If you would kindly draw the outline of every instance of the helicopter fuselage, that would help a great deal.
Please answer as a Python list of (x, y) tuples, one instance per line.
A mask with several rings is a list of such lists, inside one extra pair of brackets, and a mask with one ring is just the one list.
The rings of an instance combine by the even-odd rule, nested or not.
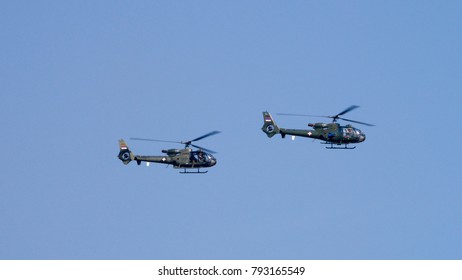
[(165, 164), (171, 165), (175, 168), (205, 168), (214, 166), (217, 162), (215, 158), (210, 154), (200, 150), (194, 151), (189, 148), (184, 149), (175, 149), (163, 150), (163, 152), (167, 154), (164, 156), (139, 156), (141, 155), (134, 156), (134, 160), (139, 164), (142, 162), (149, 162)]
[(366, 140), (366, 136), (362, 131), (350, 125), (342, 126), (336, 122), (328, 123), (311, 123), (307, 125), (314, 129), (291, 129), (281, 128), (277, 126), (272, 117), (268, 112), (263, 112), (263, 118), (264, 122), (262, 130), (268, 137), (272, 137), (277, 134), (280, 134), (283, 139), (287, 135), (305, 137), (326, 141), (322, 144), (329, 144), (331, 149), (337, 149), (332, 145), (345, 145), (345, 149), (353, 149), (347, 147), (348, 144), (353, 143), (360, 143)]
[(313, 130), (295, 129), (291, 129), (279, 128), (279, 132), (283, 139), (287, 135), (305, 137), (323, 140), (330, 143), (339, 144), (359, 143), (365, 141), (366, 137), (364, 133), (360, 130), (351, 126), (351, 125), (342, 126), (337, 123), (319, 123), (311, 124), (310, 122), (309, 126), (314, 128)]
[(139, 166), (142, 162), (146, 162), (148, 166), (150, 162), (151, 163), (159, 163), (164, 164), (171, 165), (175, 168), (188, 169), (197, 169), (211, 167), (216, 165), (217, 161), (213, 155), (202, 150), (192, 150), (191, 148), (162, 150), (166, 155), (158, 156), (153, 156), (135, 155), (132, 153), (123, 139), (122, 138), (119, 142), (120, 151), (119, 152), (118, 157), (124, 164), (128, 164), (132, 161), (136, 161)]

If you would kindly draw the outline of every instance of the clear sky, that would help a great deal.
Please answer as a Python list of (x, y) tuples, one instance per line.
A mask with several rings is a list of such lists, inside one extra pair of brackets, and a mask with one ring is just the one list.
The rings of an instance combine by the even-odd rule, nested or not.
[[(0, 199), (0, 259), (462, 259), (461, 97), (462, 89), (462, 3), (458, 1), (3, 1), (0, 5), (0, 115), (2, 149)], [(330, 120), (275, 115), (279, 112), (324, 115), (334, 115), (351, 105), (361, 106), (344, 117), (377, 125), (373, 127), (354, 125), (364, 131), (368, 139), (354, 150), (329, 150), (307, 138), (269, 138), (261, 131), (263, 110), (270, 110), (279, 126), (287, 128), (307, 128), (307, 123)], [(129, 141), (130, 136), (180, 141), (188, 140), (217, 129), (223, 132), (196, 144), (217, 151), (218, 164), (205, 175), (184, 175), (165, 165), (124, 165), (117, 159), (119, 138), (124, 138), (135, 154), (160, 155), (163, 148), (182, 148), (176, 144)]]

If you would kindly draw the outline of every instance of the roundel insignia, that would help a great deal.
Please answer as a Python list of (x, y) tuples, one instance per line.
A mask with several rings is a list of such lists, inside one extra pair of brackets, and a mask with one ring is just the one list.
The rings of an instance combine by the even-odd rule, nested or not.
[(274, 126), (272, 125), (268, 125), (266, 129), (266, 131), (270, 133), (274, 131)]

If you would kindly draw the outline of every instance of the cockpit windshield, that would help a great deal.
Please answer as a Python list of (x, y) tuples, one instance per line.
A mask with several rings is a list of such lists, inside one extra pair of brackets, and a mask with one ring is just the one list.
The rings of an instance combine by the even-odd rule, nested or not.
[(201, 151), (197, 151), (199, 152), (195, 152), (195, 155), (198, 161), (203, 162), (210, 162), (215, 159), (214, 158), (212, 155)]
[(211, 154), (206, 154), (205, 157), (207, 162), (210, 162), (215, 159), (214, 158)]

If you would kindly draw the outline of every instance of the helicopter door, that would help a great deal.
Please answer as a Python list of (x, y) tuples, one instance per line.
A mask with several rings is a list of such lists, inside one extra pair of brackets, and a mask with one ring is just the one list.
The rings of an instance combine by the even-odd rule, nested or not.
[(209, 158), (208, 154), (203, 152), (199, 152), (198, 154), (198, 158), (200, 162), (209, 162)]
[(197, 156), (195, 153), (191, 153), (190, 156), (190, 161), (193, 162), (197, 162), (198, 161)]

